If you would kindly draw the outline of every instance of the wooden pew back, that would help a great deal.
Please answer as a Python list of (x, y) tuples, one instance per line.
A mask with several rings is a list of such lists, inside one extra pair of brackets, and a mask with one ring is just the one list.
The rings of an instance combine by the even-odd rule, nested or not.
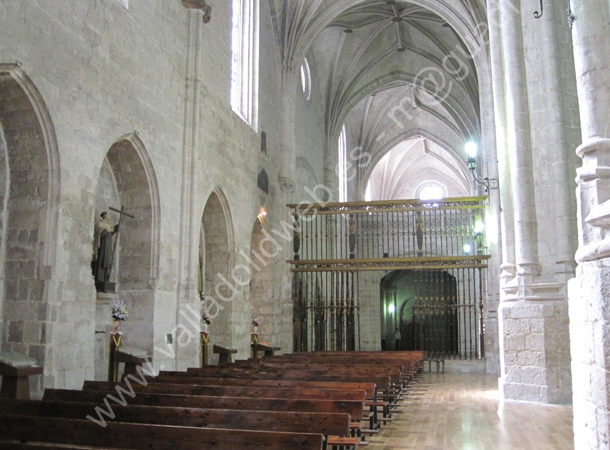
[(69, 419), (81, 419), (89, 417), (100, 423), (117, 422), (138, 423), (158, 425), (171, 425), (192, 427), (274, 431), (279, 432), (303, 432), (345, 436), (349, 434), (349, 415), (344, 413), (279, 412), (273, 411), (253, 411), (170, 407), (158, 407), (135, 405), (121, 406), (117, 404), (111, 404), (113, 419), (103, 413), (98, 412), (96, 408), (109, 412), (108, 407), (93, 403), (87, 403), (60, 401), (30, 401), (8, 400), (0, 403), (0, 414), (25, 415), (40, 417), (53, 417)]
[(240, 448), (254, 448), (283, 450), (287, 448), (321, 449), (323, 444), (323, 436), (319, 434), (264, 432), (245, 430), (212, 429), (123, 423), (107, 423), (105, 428), (88, 420), (66, 419), (51, 417), (36, 417), (2, 414), (0, 418), (0, 441), (15, 440), (34, 443), (41, 442), (97, 446), (104, 448), (110, 447), (148, 450), (152, 448), (156, 450), (192, 450), (206, 448), (234, 450)]

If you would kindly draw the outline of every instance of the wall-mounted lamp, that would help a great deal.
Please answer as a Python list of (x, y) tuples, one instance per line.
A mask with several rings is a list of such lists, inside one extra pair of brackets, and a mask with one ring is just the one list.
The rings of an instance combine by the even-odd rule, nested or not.
[(475, 231), (474, 237), (476, 244), (477, 250), (477, 254), (485, 254), (487, 249), (484, 232), (485, 226), (481, 220), (477, 220), (474, 227), (474, 233)]
[(485, 237), (482, 231), (477, 233), (476, 232), (474, 237), (477, 245), (477, 253), (480, 254), (485, 254), (487, 249), (487, 247), (485, 244)]
[(391, 315), (392, 314), (395, 312), (395, 307), (393, 303), (392, 303), (391, 304), (390, 303), (388, 307), (388, 311)]
[(258, 215), (257, 216), (259, 221), (261, 221), (265, 220), (266, 216), (267, 216), (267, 212), (264, 207), (261, 207)]
[(470, 171), (475, 182), (485, 187), (485, 192), (487, 192), (491, 189), (499, 189), (499, 184), (498, 179), (494, 178), (484, 177), (481, 181), (476, 175), (477, 167), (476, 156), (478, 148), (476, 143), (472, 141), (466, 142), (465, 149), (469, 157), (467, 163)]

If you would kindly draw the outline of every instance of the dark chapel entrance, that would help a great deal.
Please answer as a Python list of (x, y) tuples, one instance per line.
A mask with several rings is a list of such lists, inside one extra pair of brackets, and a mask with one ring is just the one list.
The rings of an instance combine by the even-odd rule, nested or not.
[(382, 342), (387, 350), (425, 350), (432, 356), (441, 356), (445, 358), (471, 359), (481, 357), (479, 311), (476, 291), (471, 288), (477, 284), (478, 273), (472, 269), (451, 269), (447, 270), (398, 270), (390, 272), (380, 282), (380, 309)]

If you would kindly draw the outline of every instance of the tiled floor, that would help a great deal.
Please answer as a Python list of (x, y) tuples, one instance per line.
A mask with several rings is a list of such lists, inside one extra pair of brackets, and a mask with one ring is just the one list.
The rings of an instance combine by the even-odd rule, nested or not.
[(402, 413), (394, 414), (394, 420), (383, 428), (382, 432), (369, 439), (369, 449), (407, 449), (430, 450), (444, 449), (459, 450), (552, 450), (573, 449), (572, 406), (546, 406), (500, 401), (497, 388), (497, 376), (476, 374), (424, 373), (401, 404)]

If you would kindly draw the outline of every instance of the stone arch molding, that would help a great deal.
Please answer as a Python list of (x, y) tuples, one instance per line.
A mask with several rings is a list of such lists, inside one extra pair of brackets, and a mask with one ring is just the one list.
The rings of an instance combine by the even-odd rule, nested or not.
[[(232, 216), (227, 199), (221, 187), (217, 186), (208, 196), (203, 208), (201, 219), (199, 251), (198, 280), (200, 293), (206, 297), (204, 307), (207, 308), (213, 319), (211, 327), (212, 332), (211, 337), (214, 344), (229, 346), (233, 345), (232, 318), (233, 304), (224, 299), (231, 297), (232, 293), (226, 290), (220, 277), (230, 278), (230, 273), (233, 266), (234, 250), (235, 246)], [(218, 357), (213, 355), (214, 363)]]
[[(109, 162), (113, 172), (118, 179), (120, 195), (126, 210), (134, 209), (132, 203), (137, 200), (135, 196), (140, 196), (144, 202), (138, 202), (137, 209), (141, 209), (141, 216), (137, 214), (136, 218), (140, 223), (149, 224), (149, 228), (146, 232), (146, 238), (150, 244), (146, 265), (148, 269), (148, 276), (145, 281), (148, 288), (155, 289), (158, 281), (159, 273), (160, 249), (160, 198), (157, 178), (151, 159), (145, 146), (137, 131), (133, 131), (118, 138), (110, 147), (105, 157)], [(126, 172), (122, 168), (130, 166), (130, 171)], [(129, 227), (128, 221), (125, 227)]]
[(201, 220), (202, 232), (201, 241), (202, 245), (205, 244), (205, 239), (204, 224), (206, 220), (206, 211), (208, 206), (213, 205), (215, 206), (215, 213), (222, 215), (224, 226), (221, 232), (222, 236), (226, 239), (226, 249), (227, 255), (226, 268), (227, 274), (232, 268), (234, 263), (235, 243), (233, 220), (231, 211), (228, 200), (221, 186), (216, 186), (207, 197), (206, 202), (202, 205)]
[[(20, 105), (21, 111), (17, 112), (10, 112), (8, 107), (2, 111), (12, 116), (17, 120), (30, 118), (37, 138), (38, 153), (44, 153), (46, 177), (46, 186), (40, 192), (46, 206), (40, 217), (39, 239), (42, 246), (39, 256), (39, 274), (45, 278), (51, 277), (57, 254), (57, 240), (59, 209), (59, 200), (61, 188), (60, 165), (60, 160), (55, 129), (45, 101), (35, 85), (19, 64), (0, 64), (0, 99), (4, 98), (12, 102), (14, 107)], [(11, 145), (7, 142), (7, 153), (11, 159)], [(6, 118), (0, 120), (0, 124), (11, 119)], [(8, 128), (5, 123), (2, 128)], [(12, 91), (14, 95), (7, 95)]]
[[(44, 99), (31, 79), (17, 64), (0, 64), (0, 146), (2, 150), (2, 196), (0, 218), (0, 318), (0, 346), (2, 350), (14, 351), (34, 359), (38, 365), (44, 365), (47, 359), (53, 360), (53, 347), (47, 339), (51, 329), (47, 325), (50, 312), (49, 301), (56, 286), (52, 282), (57, 254), (60, 186), (59, 153), (54, 125)], [(42, 377), (36, 377), (32, 384), (33, 391), (40, 392), (42, 388)]]
[(216, 186), (212, 193), (216, 195), (220, 204), (224, 215), (226, 227), (226, 231), (229, 247), (229, 259), (228, 264), (229, 270), (233, 265), (234, 254), (235, 246), (235, 241), (232, 215), (228, 200), (221, 186)]

